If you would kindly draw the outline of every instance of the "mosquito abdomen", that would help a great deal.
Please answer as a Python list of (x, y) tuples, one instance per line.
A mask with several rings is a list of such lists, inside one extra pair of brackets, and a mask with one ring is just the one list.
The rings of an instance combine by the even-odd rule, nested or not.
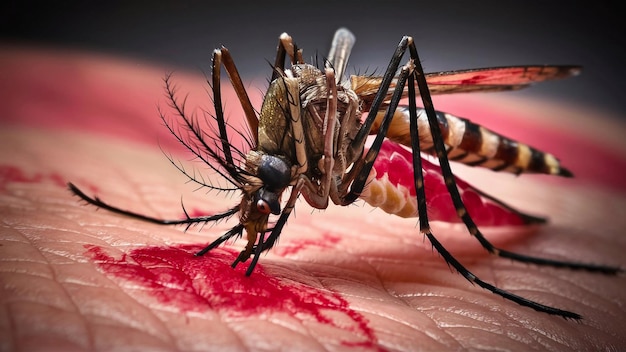
[[(539, 173), (571, 177), (571, 172), (562, 167), (558, 159), (551, 154), (542, 151), (494, 132), (467, 119), (443, 112), (437, 111), (437, 118), (444, 142), (447, 146), (449, 159), (466, 165), (483, 167), (496, 171), (504, 171), (518, 174), (523, 173)], [(386, 136), (392, 140), (410, 147), (410, 137), (408, 133), (409, 114), (406, 108), (399, 108)], [(418, 127), (422, 152), (434, 154), (433, 142), (427, 118), (423, 109), (418, 108)]]
[[(366, 187), (359, 197), (369, 204), (391, 214), (406, 218), (419, 216), (412, 165), (412, 153), (399, 145), (390, 141), (385, 141), (382, 145), (379, 154), (369, 175)], [(520, 225), (541, 222), (541, 219), (522, 213), (474, 188), (457, 177), (457, 186), (462, 198), (466, 202), (465, 207), (472, 213), (474, 221), (480, 226), (501, 226)], [(447, 191), (441, 169), (426, 159), (422, 159), (422, 166), (425, 190), (427, 197), (426, 204), (429, 219), (453, 223), (461, 222), (457, 212)]]

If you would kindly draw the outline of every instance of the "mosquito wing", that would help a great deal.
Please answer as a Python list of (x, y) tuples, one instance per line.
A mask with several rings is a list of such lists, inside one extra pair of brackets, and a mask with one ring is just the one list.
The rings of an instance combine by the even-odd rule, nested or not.
[[(556, 66), (538, 65), (529, 66), (513, 66), (470, 69), (427, 73), (426, 77), (431, 94), (445, 94), (475, 92), (487, 92), (513, 90), (524, 88), (534, 83), (547, 80), (564, 78), (577, 75), (581, 70), (581, 66), (563, 65)], [(380, 85), (383, 77), (369, 76), (351, 76), (351, 87), (364, 102), (364, 106), (368, 107)], [(388, 91), (392, 92), (395, 85), (395, 80)], [(403, 94), (408, 94), (408, 87)]]
[(580, 66), (565, 65), (551, 66), (542, 65), (544, 66), (510, 66), (447, 71), (425, 74), (430, 88), (430, 84), (463, 85), (509, 85), (528, 84), (553, 79), (564, 78), (577, 75), (582, 71)]

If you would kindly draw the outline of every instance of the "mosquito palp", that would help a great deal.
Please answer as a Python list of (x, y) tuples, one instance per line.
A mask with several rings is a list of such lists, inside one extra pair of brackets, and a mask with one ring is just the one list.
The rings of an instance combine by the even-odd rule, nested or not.
[[(430, 94), (520, 89), (534, 82), (576, 75), (581, 68), (574, 66), (519, 66), (466, 70), (424, 74), (413, 38), (404, 36), (393, 53), (384, 75), (343, 78), (355, 38), (347, 29), (339, 29), (335, 35), (327, 61), (321, 68), (307, 63), (291, 37), (285, 33), (280, 36), (271, 80), (258, 116), (249, 99), (230, 52), (223, 47), (214, 51), (211, 84), (217, 129), (214, 136), (207, 135), (177, 101), (172, 86), (166, 84), (170, 102), (183, 126), (182, 131), (175, 128), (161, 115), (168, 128), (184, 146), (242, 193), (239, 204), (219, 214), (202, 217), (191, 217), (185, 212), (186, 218), (179, 220), (161, 220), (111, 206), (98, 198), (89, 196), (70, 183), (70, 190), (88, 203), (126, 216), (163, 225), (208, 223), (238, 215), (240, 221), (228, 231), (195, 255), (203, 255), (233, 237), (246, 236), (247, 244), (232, 264), (233, 267), (252, 258), (245, 275), (251, 275), (262, 253), (275, 246), (300, 194), (314, 208), (325, 209), (330, 201), (339, 205), (348, 205), (360, 198), (387, 211), (387, 199), (375, 196), (376, 191), (370, 186), (374, 165), (384, 144), (389, 141), (402, 144), (411, 149), (414, 186), (417, 212), (405, 216), (418, 216), (420, 230), (446, 262), (469, 281), (505, 298), (538, 311), (579, 320), (580, 315), (526, 299), (483, 281), (468, 270), (437, 240), (430, 227), (421, 152), (430, 153), (438, 158), (442, 176), (457, 214), (468, 230), (488, 252), (520, 262), (613, 274), (622, 271), (617, 267), (555, 260), (514, 253), (494, 246), (484, 237), (466, 207), (457, 187), (459, 182), (451, 170), (449, 160), (499, 171), (518, 173), (534, 172), (562, 176), (573, 176), (553, 155), (508, 138), (468, 120), (435, 110)], [(251, 136), (250, 151), (240, 151), (231, 145), (221, 103), (221, 69), (223, 65), (242, 105)], [(541, 222), (542, 219), (515, 212), (525, 222)], [(511, 211), (509, 206), (483, 193), (478, 193)], [(367, 151), (364, 145), (371, 134), (375, 139)], [(417, 107), (416, 98), (419, 94), (424, 108)], [(194, 175), (185, 173), (191, 179), (210, 188), (208, 184), (194, 180)], [(408, 98), (408, 107), (400, 104)], [(408, 51), (406, 64), (401, 63)]]

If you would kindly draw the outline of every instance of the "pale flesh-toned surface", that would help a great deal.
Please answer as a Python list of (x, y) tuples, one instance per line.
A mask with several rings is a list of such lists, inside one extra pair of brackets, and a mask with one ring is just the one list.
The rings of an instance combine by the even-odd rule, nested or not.
[[(187, 313), (153, 299), (151, 292), (106, 275), (85, 254), (85, 244), (95, 245), (120, 255), (140, 246), (208, 243), (226, 231), (235, 221), (183, 232), (181, 228), (148, 224), (83, 205), (63, 187), (62, 181), (73, 181), (91, 195), (90, 185), (97, 186), (98, 195), (110, 203), (150, 215), (179, 218), (181, 194), (187, 208), (216, 212), (231, 207), (238, 196), (223, 197), (199, 191), (171, 166), (158, 147), (156, 133), (167, 151), (171, 147), (156, 114), (156, 102), (163, 106), (161, 80), (165, 70), (74, 55), (48, 56), (35, 52), (2, 51), (0, 70), (12, 83), (2, 82), (2, 93), (11, 99), (1, 110), (0, 164), (17, 167), (24, 177), (6, 176), (0, 196), (1, 350), (177, 350), (240, 349), (276, 350), (313, 349), (341, 350), (362, 349), (337, 343), (353, 330), (311, 322), (309, 318), (272, 313), (240, 317), (210, 311)], [(362, 315), (373, 332), (376, 347), (391, 350), (587, 350), (624, 349), (626, 343), (621, 327), (626, 326), (624, 276), (613, 277), (524, 265), (488, 256), (463, 229), (434, 223), (434, 233), (455, 256), (482, 279), (542, 303), (577, 312), (585, 318), (580, 322), (567, 321), (519, 306), (472, 285), (450, 270), (418, 232), (415, 219), (401, 219), (363, 205), (334, 207), (318, 213), (300, 200), (276, 248), (259, 260), (268, 273), (277, 272), (283, 279), (303, 282), (340, 295), (354, 311)], [(535, 230), (490, 230), (485, 233), (495, 244), (520, 252), (556, 258), (624, 266), (626, 220), (624, 188), (606, 188), (587, 177), (581, 181), (499, 175), (486, 171), (464, 170), (464, 175), (473, 184), (531, 213), (550, 217), (550, 223)], [(625, 158), (624, 146), (612, 141), (625, 127), (601, 121), (607, 128), (606, 142), (620, 157)], [(180, 76), (180, 90), (198, 91), (189, 104), (203, 98), (201, 77)], [(577, 121), (570, 129), (582, 131), (596, 128), (576, 111), (552, 119)], [(518, 100), (496, 95), (490, 99), (478, 98), (478, 105), (494, 101), (493, 109), (513, 109)], [(230, 94), (226, 99), (227, 115), (238, 120), (236, 98)], [(339, 239), (330, 246), (315, 241), (329, 234)], [(288, 249), (309, 240), (314, 244), (295, 252)], [(241, 241), (226, 245), (239, 250), (245, 244)], [(542, 113), (526, 104), (530, 116)], [(528, 123), (541, 125), (540, 119), (528, 118)], [(598, 155), (574, 155), (574, 158), (594, 158)]]

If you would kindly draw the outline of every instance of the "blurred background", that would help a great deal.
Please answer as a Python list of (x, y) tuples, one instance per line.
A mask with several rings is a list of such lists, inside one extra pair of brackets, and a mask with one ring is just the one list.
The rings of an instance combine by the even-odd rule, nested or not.
[(626, 59), (623, 13), (613, 2), (531, 1), (504, 2), (500, 1), (398, 1), (358, 2), (305, 1), (279, 2), (268, 1), (242, 2), (230, 0), (221, 2), (161, 1), (119, 3), (107, 1), (57, 1), (51, 2), (9, 1), (0, 6), (0, 44), (32, 44), (75, 49), (131, 57), (180, 68), (209, 71), (211, 50), (223, 44), (230, 49), (244, 78), (267, 78), (270, 74), (269, 61), (273, 61), (278, 35), (286, 30), (305, 51), (305, 59), (317, 54), (325, 55), (333, 33), (340, 26), (348, 27), (357, 35), (357, 42), (348, 72), (383, 70), (392, 51), (403, 34), (414, 35), (426, 72), (478, 67), (526, 64), (579, 64), (584, 66), (583, 74), (576, 79), (542, 84), (517, 94), (556, 99), (592, 107), (626, 120), (624, 66)]

